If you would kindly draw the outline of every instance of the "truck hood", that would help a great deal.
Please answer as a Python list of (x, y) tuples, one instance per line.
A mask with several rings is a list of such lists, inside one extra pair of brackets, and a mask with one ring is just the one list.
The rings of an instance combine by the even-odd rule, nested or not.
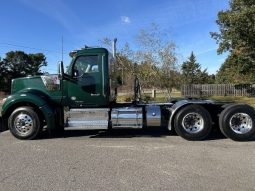
[(52, 98), (53, 99), (61, 99), (62, 95), (60, 85), (59, 75), (44, 75), (40, 76), (32, 76), (21, 78), (13, 79), (12, 82), (11, 94), (30, 92), (40, 92), (47, 95), (47, 96)]

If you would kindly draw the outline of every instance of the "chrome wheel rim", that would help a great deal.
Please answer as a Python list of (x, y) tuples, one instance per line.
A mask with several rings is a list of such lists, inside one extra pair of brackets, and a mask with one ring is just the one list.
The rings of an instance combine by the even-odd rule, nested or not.
[(14, 120), (14, 127), (17, 132), (22, 136), (26, 136), (26, 135), (30, 134), (34, 127), (33, 118), (29, 115), (24, 113), (20, 113), (22, 114), (17, 115), (15, 119)]
[(244, 113), (237, 113), (233, 115), (230, 119), (229, 123), (230, 127), (232, 130), (233, 131), (238, 134), (243, 134), (247, 133), (252, 129), (252, 125), (253, 125), (252, 119), (248, 114)]
[(185, 115), (182, 121), (182, 126), (183, 126), (185, 131), (189, 133), (197, 133), (203, 130), (204, 126), (204, 121), (203, 117), (199, 114), (194, 112), (190, 113), (187, 113), (189, 114)]

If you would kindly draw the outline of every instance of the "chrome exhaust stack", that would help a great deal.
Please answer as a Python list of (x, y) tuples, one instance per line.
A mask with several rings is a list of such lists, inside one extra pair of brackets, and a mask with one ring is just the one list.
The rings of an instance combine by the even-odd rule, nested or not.
[(117, 38), (114, 38), (112, 42), (112, 49), (113, 57), (115, 60), (116, 56), (116, 48)]

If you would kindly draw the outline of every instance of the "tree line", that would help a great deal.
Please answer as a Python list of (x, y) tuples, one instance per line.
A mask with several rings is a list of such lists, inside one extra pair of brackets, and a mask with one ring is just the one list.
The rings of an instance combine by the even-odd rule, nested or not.
[(210, 84), (214, 83), (239, 84), (249, 84), (255, 82), (255, 0), (229, 0), (229, 9), (219, 12), (216, 22), (219, 27), (219, 32), (211, 32), (210, 34), (213, 39), (215, 39), (218, 46), (217, 53), (222, 54), (228, 51), (228, 56), (215, 75), (208, 74), (207, 69), (202, 70), (200, 63), (196, 62), (196, 57), (194, 52), (191, 52), (190, 57), (180, 65), (177, 63), (176, 45), (154, 24), (149, 29), (140, 31), (136, 38), (137, 47), (136, 51), (130, 50), (128, 43), (119, 53), (119, 66), (122, 70), (121, 78), (124, 85), (130, 83), (130, 77), (133, 72), (130, 68), (131, 64), (139, 61), (137, 74), (142, 81), (144, 87), (154, 87), (171, 89), (173, 87), (178, 88), (183, 84)]
[(11, 88), (11, 80), (15, 78), (21, 77), (25, 77), (29, 75), (36, 75), (41, 74), (40, 68), (43, 66), (47, 66), (46, 56), (42, 53), (30, 54), (28, 54), (22, 51), (11, 51), (7, 53), (6, 54), (5, 58), (1, 59), (0, 60), (0, 91), (9, 92), (11, 91), (10, 86)]
[[(190, 56), (182, 63), (178, 63), (178, 55), (176, 51), (176, 46), (169, 36), (161, 30), (157, 24), (152, 24), (149, 28), (140, 30), (136, 36), (132, 48), (129, 43), (124, 43), (123, 47), (118, 46), (116, 66), (116, 73), (119, 84), (130, 89), (133, 85), (134, 75), (140, 79), (142, 88), (156, 88), (167, 89), (170, 93), (173, 88), (180, 88), (182, 84), (228, 83), (255, 83), (255, 0), (229, 0), (229, 9), (219, 12), (216, 22), (219, 27), (219, 31), (210, 33), (212, 38), (215, 39), (218, 46), (218, 55), (228, 51), (228, 56), (215, 75), (208, 74), (207, 69), (202, 69), (201, 64), (197, 62), (195, 52), (191, 52)], [(0, 61), (0, 90), (8, 84), (4, 91), (9, 91), (10, 84), (12, 78), (21, 77), (28, 75), (40, 74), (40, 68), (47, 65), (46, 57), (43, 53), (30, 54), (20, 51), (12, 51), (7, 53), (5, 58)], [(105, 46), (111, 47), (111, 41), (108, 37), (100, 41)]]
[[(185, 62), (180, 65), (178, 61), (178, 56), (176, 52), (176, 44), (167, 37), (169, 36), (160, 30), (159, 26), (153, 23), (149, 28), (140, 30), (135, 39), (136, 50), (130, 48), (129, 43), (125, 43), (124, 47), (120, 47), (117, 52), (116, 59), (117, 76), (119, 84), (122, 85), (122, 89), (132, 89), (134, 77), (136, 76), (139, 78), (142, 88), (155, 88), (166, 89), (170, 93), (173, 88), (179, 89), (182, 84), (207, 83), (215, 83), (215, 76), (208, 74), (207, 70), (202, 70), (201, 65), (196, 60), (195, 54), (192, 52), (189, 58)], [(101, 41), (103, 45), (110, 47), (112, 42), (109, 38), (105, 38)]]

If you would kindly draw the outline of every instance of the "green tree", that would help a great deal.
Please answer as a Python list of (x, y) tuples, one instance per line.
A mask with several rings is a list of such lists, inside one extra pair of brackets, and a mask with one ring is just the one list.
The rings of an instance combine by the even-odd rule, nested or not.
[(182, 73), (182, 80), (184, 84), (201, 84), (210, 83), (214, 83), (214, 75), (209, 75), (207, 71), (207, 69), (203, 70), (201, 70), (201, 66), (198, 62), (197, 64), (196, 58), (193, 52), (191, 52), (191, 54), (187, 61), (184, 62), (181, 67)]
[[(244, 73), (243, 70), (243, 66), (241, 58), (237, 55), (233, 54), (231, 54), (222, 65), (217, 73), (216, 78), (216, 82), (219, 83), (232, 83), (236, 84), (243, 83), (248, 83), (252, 82), (253, 76), (254, 75), (253, 72), (248, 72)], [(249, 69), (252, 70), (253, 70), (253, 68)]]
[[(31, 54), (26, 54), (25, 52), (21, 51), (11, 51), (7, 53), (6, 52), (6, 56), (0, 63), (0, 87), (6, 87), (6, 85), (9, 89), (11, 84), (11, 79), (19, 77), (24, 77), (28, 75), (35, 75), (41, 73), (40, 68), (43, 66), (47, 66), (46, 58), (43, 53)], [(10, 89), (7, 90), (10, 91)]]
[(216, 76), (213, 74), (209, 75), (206, 69), (203, 71), (201, 71), (200, 76), (200, 84), (214, 84), (216, 79)]
[(143, 61), (138, 65), (137, 70), (138, 70), (137, 73), (138, 78), (142, 81), (141, 82), (143, 88), (147, 88), (160, 87), (160, 84), (158, 80), (155, 80), (159, 78), (158, 73), (159, 75), (159, 71), (158, 68), (153, 65), (152, 63), (144, 61)]
[(9, 90), (7, 89), (9, 89), (7, 84), (8, 80), (7, 81), (8, 77), (8, 73), (7, 75), (8, 72), (6, 66), (3, 61), (0, 61), (0, 91), (5, 91), (5, 92)]
[(223, 11), (218, 12), (218, 18), (216, 22), (219, 26), (220, 31), (211, 33), (212, 38), (214, 38), (219, 45), (218, 49), (218, 53), (221, 54), (224, 52), (230, 52), (228, 57), (218, 72), (217, 77), (217, 82), (231, 83), (242, 82), (240, 83), (255, 82), (255, 0), (229, 0), (230, 9)]
[(42, 53), (32, 54), (26, 54), (25, 52), (21, 51), (13, 51), (6, 53), (6, 57), (3, 60), (3, 61), (7, 68), (9, 72), (10, 73), (14, 76), (18, 77), (22, 77), (28, 75), (35, 75), (39, 73), (40, 73), (40, 68), (43, 66), (47, 66), (46, 58)]

